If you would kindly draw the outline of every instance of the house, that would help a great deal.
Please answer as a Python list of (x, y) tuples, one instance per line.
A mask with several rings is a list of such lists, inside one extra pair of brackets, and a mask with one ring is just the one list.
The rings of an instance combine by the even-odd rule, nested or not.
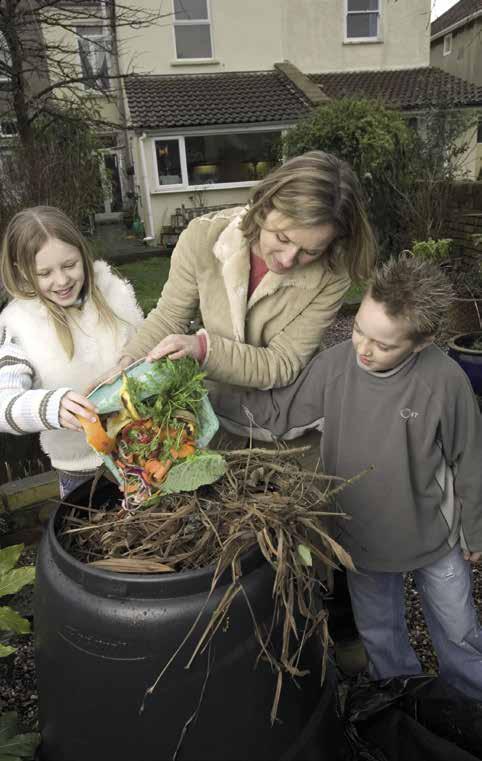
[[(482, 0), (460, 0), (431, 24), (431, 40), (430, 59), (431, 65), (475, 84), (482, 90)], [(482, 118), (479, 125), (475, 155), (475, 176), (482, 177)]]
[(482, 87), (482, 0), (460, 0), (454, 5), (431, 24), (430, 64), (441, 69)]
[[(189, 214), (189, 209), (244, 203), (252, 186), (276, 164), (281, 133), (326, 99), (347, 96), (380, 98), (415, 121), (427, 107), (448, 103), (464, 109), (482, 106), (482, 98), (477, 86), (430, 66), (430, 0), (263, 0), (262, 6), (253, 0), (240, 4), (235, 0), (172, 0), (172, 15), (162, 26), (148, 28), (138, 37), (119, 34), (120, 68), (136, 53), (138, 68), (150, 71), (125, 80), (126, 109), (131, 128), (129, 142), (132, 174), (147, 234), (158, 239), (164, 227)], [(469, 174), (475, 176), (471, 161)]]

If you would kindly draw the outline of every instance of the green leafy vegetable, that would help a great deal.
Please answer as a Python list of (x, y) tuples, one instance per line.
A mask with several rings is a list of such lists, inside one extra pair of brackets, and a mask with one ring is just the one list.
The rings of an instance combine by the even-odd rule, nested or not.
[(213, 452), (202, 452), (174, 466), (169, 472), (165, 481), (161, 484), (160, 491), (163, 494), (177, 493), (184, 491), (193, 491), (203, 485), (212, 483), (220, 478), (226, 473), (226, 462), (222, 456)]
[[(164, 359), (152, 364), (152, 370), (143, 381), (127, 375), (127, 389), (132, 403), (142, 418), (151, 418), (156, 426), (167, 427), (171, 425), (177, 411), (182, 410), (190, 412), (196, 416), (206, 391), (203, 382), (205, 374), (199, 371), (198, 363), (189, 356), (175, 361)], [(152, 389), (152, 395), (146, 395)]]

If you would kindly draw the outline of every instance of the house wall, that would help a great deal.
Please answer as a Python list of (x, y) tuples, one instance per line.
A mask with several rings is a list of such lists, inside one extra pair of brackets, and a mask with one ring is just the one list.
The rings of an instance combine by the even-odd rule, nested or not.
[(482, 15), (462, 28), (456, 29), (452, 32), (452, 43), (451, 54), (443, 55), (444, 41), (444, 35), (431, 42), (430, 59), (431, 65), (442, 69), (461, 78), (482, 86)]
[[(246, 0), (241, 4), (236, 0), (209, 0), (213, 46), (213, 61), (197, 62), (176, 61), (173, 25), (172, 0), (168, 0), (161, 7), (168, 15), (152, 28), (133, 31), (128, 29), (120, 30), (122, 69), (154, 74), (170, 74), (271, 69), (275, 61), (289, 60), (307, 73), (356, 69), (400, 68), (425, 66), (429, 64), (429, 26), (430, 0), (381, 0), (381, 41), (358, 43), (344, 42), (345, 14), (345, 0), (261, 0)], [(158, 0), (144, 0), (143, 6), (150, 10), (158, 9)]]
[(284, 4), (284, 57), (306, 72), (315, 73), (331, 71), (404, 68), (427, 66), (429, 62), (429, 27), (430, 0), (404, 0), (398, 3), (391, 0), (381, 0), (381, 42), (345, 42), (345, 0), (306, 0), (299, 2), (288, 0)]
[[(76, 87), (80, 98), (85, 97), (91, 99), (92, 109), (98, 112), (100, 119), (116, 124), (121, 124), (122, 118), (121, 90), (118, 80), (113, 79), (110, 92), (103, 93), (86, 87), (81, 83), (71, 85), (63, 90), (59, 88), (56, 92), (59, 96), (68, 99), (72, 97), (70, 88)], [(80, 57), (78, 47), (78, 39), (76, 35), (59, 25), (43, 25), (43, 35), (48, 45), (60, 45), (65, 52), (65, 59), (68, 64), (78, 76), (82, 76)], [(70, 22), (71, 24), (76, 22), (79, 26), (99, 26), (99, 21), (94, 18), (89, 19), (88, 15), (79, 17), (74, 15)], [(115, 56), (111, 56), (111, 72), (115, 75), (119, 73)], [(54, 84), (56, 80), (54, 71), (51, 76)], [(70, 49), (72, 54), (67, 55)]]

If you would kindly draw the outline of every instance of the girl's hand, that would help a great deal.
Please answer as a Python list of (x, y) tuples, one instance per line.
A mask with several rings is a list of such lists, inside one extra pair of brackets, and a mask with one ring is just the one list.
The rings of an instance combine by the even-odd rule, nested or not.
[(132, 357), (125, 355), (119, 359), (118, 363), (93, 381), (83, 392), (87, 395), (95, 388), (102, 383), (113, 382), (119, 377), (124, 369), (135, 361)]
[(474, 552), (472, 553), (468, 550), (463, 550), (463, 553), (464, 559), (473, 563), (474, 563), (478, 562), (481, 558), (482, 554), (481, 552)]
[(74, 415), (78, 415), (94, 422), (95, 420), (95, 414), (97, 411), (94, 405), (88, 399), (73, 391), (69, 391), (63, 398), (60, 407), (60, 413), (59, 415), (61, 427), (77, 431), (83, 431), (82, 427)]
[(180, 335), (174, 334), (166, 337), (149, 352), (146, 358), (149, 363), (166, 356), (174, 360), (189, 356), (199, 361), (201, 358), (201, 343), (198, 335)]

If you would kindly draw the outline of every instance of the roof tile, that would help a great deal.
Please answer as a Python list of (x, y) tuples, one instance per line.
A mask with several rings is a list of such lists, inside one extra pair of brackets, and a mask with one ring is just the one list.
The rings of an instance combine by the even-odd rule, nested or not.
[(310, 78), (323, 88), (326, 95), (333, 98), (345, 97), (376, 98), (382, 99), (387, 105), (402, 109), (417, 109), (432, 106), (449, 104), (453, 106), (482, 106), (482, 88), (434, 67), (419, 68), (396, 70), (373, 70), (311, 74)]
[(242, 72), (153, 76), (133, 76), (126, 79), (126, 92), (133, 126), (140, 128), (167, 128), (240, 123), (292, 122), (311, 109), (311, 105), (305, 96), (282, 75), (274, 71)]
[(436, 35), (467, 17), (478, 11), (482, 11), (482, 0), (460, 0), (455, 5), (440, 16), (431, 24), (431, 36)]

